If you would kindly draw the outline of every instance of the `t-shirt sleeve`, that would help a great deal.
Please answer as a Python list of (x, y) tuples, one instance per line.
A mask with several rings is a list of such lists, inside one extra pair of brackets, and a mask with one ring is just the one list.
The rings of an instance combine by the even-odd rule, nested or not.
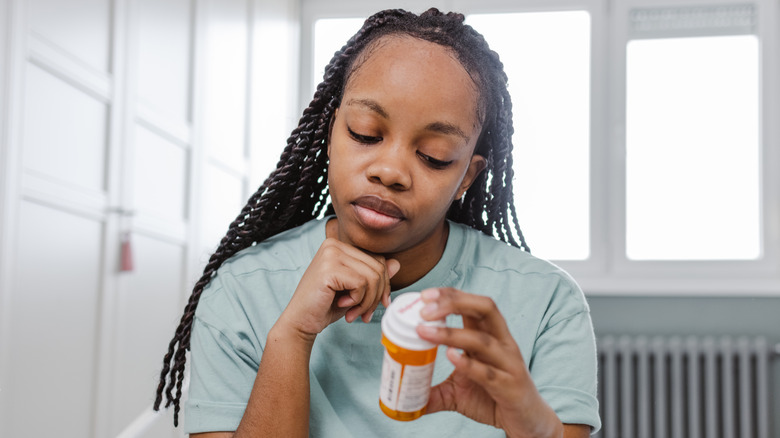
[(541, 395), (556, 412), (560, 420), (566, 424), (585, 424), (590, 425), (594, 434), (601, 426), (597, 396), (597, 362), (595, 338), (588, 308), (579, 286), (564, 279), (549, 310), (558, 310), (549, 319), (537, 338), (532, 359), (529, 365), (532, 377)]
[(235, 325), (240, 324), (240, 315), (230, 315), (231, 306), (211, 302), (211, 297), (221, 300), (228, 300), (227, 294), (217, 292), (208, 298), (204, 296), (199, 304), (193, 324), (191, 340), (191, 367), (189, 395), (185, 405), (185, 432), (192, 433), (215, 431), (235, 431), (242, 419), (257, 372), (259, 363), (259, 353), (240, 329), (236, 330)]

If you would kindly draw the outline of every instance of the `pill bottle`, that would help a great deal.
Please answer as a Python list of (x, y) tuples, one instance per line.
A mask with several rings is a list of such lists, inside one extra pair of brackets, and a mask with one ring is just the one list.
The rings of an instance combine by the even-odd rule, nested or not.
[(381, 409), (388, 417), (401, 421), (409, 421), (417, 419), (424, 414), (428, 400), (437, 351), (437, 345), (421, 339), (416, 332), (417, 325), (445, 326), (445, 320), (426, 321), (421, 318), (420, 311), (424, 306), (419, 292), (407, 292), (395, 298), (387, 309), (381, 321), (382, 337), (381, 341), (385, 348), (380, 388), (379, 403)]

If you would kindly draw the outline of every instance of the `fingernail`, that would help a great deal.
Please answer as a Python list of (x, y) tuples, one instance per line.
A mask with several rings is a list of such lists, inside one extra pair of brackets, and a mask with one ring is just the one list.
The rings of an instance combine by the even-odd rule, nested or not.
[(422, 298), (427, 301), (430, 300), (434, 300), (440, 297), (440, 293), (439, 289), (433, 288), (431, 289), (427, 289), (422, 291), (421, 294)]
[(368, 316), (368, 317), (366, 321), (368, 322), (372, 320), (374, 313), (374, 311), (372, 311)]
[(438, 303), (434, 302), (430, 302), (425, 305), (421, 311), (421, 315), (429, 315), (434, 313), (438, 308)]
[(417, 328), (419, 334), (430, 336), (434, 336), (437, 332), (437, 328), (431, 326), (419, 325)]
[(449, 358), (451, 362), (456, 362), (462, 358), (463, 356), (463, 351), (452, 347), (448, 347), (446, 353), (447, 357)]

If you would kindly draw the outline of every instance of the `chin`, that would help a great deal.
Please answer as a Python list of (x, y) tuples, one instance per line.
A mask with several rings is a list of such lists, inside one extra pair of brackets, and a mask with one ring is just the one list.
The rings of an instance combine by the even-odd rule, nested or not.
[(397, 236), (389, 235), (377, 235), (370, 232), (364, 231), (355, 236), (349, 236), (349, 239), (353, 246), (371, 253), (383, 255), (394, 254), (399, 252), (403, 249), (399, 245)]

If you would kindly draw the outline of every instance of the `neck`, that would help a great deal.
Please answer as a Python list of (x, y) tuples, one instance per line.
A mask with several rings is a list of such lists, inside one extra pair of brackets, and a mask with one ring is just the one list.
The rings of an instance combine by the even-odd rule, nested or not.
[(449, 226), (445, 221), (444, 230), (439, 239), (428, 241), (424, 244), (403, 252), (395, 254), (386, 254), (385, 257), (395, 259), (400, 262), (400, 271), (390, 279), (391, 290), (397, 290), (408, 286), (419, 280), (432, 270), (442, 257), (448, 239), (449, 231)]

